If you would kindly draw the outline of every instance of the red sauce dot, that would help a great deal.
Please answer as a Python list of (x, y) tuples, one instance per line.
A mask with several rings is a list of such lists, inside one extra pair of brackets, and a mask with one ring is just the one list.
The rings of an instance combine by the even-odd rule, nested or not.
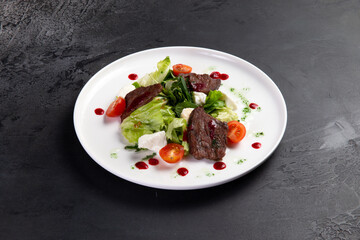
[(215, 168), (213, 169), (220, 170), (225, 169), (226, 168), (226, 164), (223, 162), (217, 162), (215, 163), (214, 163), (213, 167)]
[(138, 162), (134, 165), (139, 169), (148, 169), (148, 165), (144, 162), (140, 161), (142, 162)]
[(215, 79), (219, 79), (221, 74), (219, 73), (221, 72), (212, 72), (210, 75), (211, 78)]
[(96, 115), (103, 115), (105, 111), (101, 108), (96, 108), (94, 111)]
[(255, 103), (250, 103), (249, 106), (251, 109), (255, 109), (259, 106)]
[(134, 73), (130, 74), (129, 73), (128, 78), (131, 80), (136, 80), (138, 77), (138, 75)]
[(252, 147), (256, 149), (259, 149), (261, 147), (261, 143), (257, 142), (256, 142), (252, 144)]
[(220, 79), (223, 80), (227, 80), (229, 77), (229, 75), (224, 73), (223, 72), (220, 76)]
[(179, 168), (177, 171), (178, 174), (182, 176), (184, 176), (188, 174), (190, 172), (185, 168)]
[(159, 164), (159, 160), (154, 158), (152, 158), (148, 160), (149, 164), (152, 165), (158, 165)]

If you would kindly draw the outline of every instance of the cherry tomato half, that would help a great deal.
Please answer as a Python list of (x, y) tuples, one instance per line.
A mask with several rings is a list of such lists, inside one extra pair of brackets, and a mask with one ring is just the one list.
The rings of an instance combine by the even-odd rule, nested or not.
[(181, 64), (177, 64), (173, 66), (173, 72), (175, 76), (179, 75), (180, 73), (187, 74), (185, 73), (190, 73), (192, 71), (192, 67), (191, 67), (187, 65)]
[(184, 148), (182, 145), (174, 143), (169, 143), (159, 151), (160, 157), (165, 161), (169, 163), (175, 163), (179, 161), (183, 158), (184, 154)]
[(246, 133), (246, 129), (244, 125), (241, 123), (237, 121), (231, 121), (229, 122), (228, 123), (228, 131), (227, 136), (228, 144), (234, 144), (239, 142), (244, 138)]
[(126, 107), (126, 103), (124, 98), (120, 97), (117, 98), (117, 99), (110, 104), (106, 112), (106, 116), (111, 117), (117, 117), (121, 115), (125, 109)]

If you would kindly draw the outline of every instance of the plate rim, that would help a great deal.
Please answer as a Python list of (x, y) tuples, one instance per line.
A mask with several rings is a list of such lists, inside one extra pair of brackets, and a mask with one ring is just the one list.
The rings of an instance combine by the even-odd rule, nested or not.
[[(119, 58), (103, 67), (93, 75), (89, 79), (82, 88), (77, 97), (74, 105), (73, 116), (73, 122), (76, 135), (81, 145), (85, 151), (91, 158), (94, 161), (104, 169), (118, 177), (129, 182), (135, 183), (140, 185), (157, 189), (174, 190), (192, 190), (208, 188), (224, 184), (239, 178), (249, 173), (257, 168), (265, 162), (273, 153), (276, 150), (284, 136), (286, 130), (288, 117), (286, 103), (284, 97), (276, 83), (264, 72), (259, 68), (253, 64), (239, 57), (229, 53), (213, 49), (201, 47), (189, 46), (164, 46), (166, 47), (151, 48), (132, 53)], [(187, 49), (211, 52), (229, 57), (238, 61), (242, 61), (247, 65), (252, 67), (265, 77), (269, 79), (273, 89), (279, 94), (284, 113), (281, 119), (285, 122), (282, 127), (280, 135), (273, 147), (264, 158), (251, 168), (244, 172), (232, 177), (205, 184), (193, 185), (187, 185), (183, 186), (181, 185), (175, 186), (152, 184), (143, 181), (139, 181), (136, 179), (129, 179), (122, 175), (107, 167), (95, 158), (92, 153), (83, 142), (83, 140), (80, 136), (79, 129), (81, 127), (77, 127), (78, 111), (81, 99), (94, 80), (99, 75), (106, 71), (114, 65), (121, 61), (125, 61), (128, 58), (154, 51), (160, 51), (167, 49)]]

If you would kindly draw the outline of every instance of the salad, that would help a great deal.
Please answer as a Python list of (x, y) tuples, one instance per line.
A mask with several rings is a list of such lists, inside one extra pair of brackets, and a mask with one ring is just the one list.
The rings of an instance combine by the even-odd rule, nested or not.
[(148, 149), (159, 155), (165, 161), (169, 163), (175, 163), (181, 160), (185, 156), (190, 154), (197, 159), (209, 159), (217, 161), (222, 159), (225, 155), (226, 147), (231, 147), (237, 144), (245, 137), (246, 131), (245, 127), (240, 121), (236, 112), (236, 104), (224, 93), (218, 90), (221, 84), (221, 79), (227, 79), (228, 75), (215, 72), (209, 75), (193, 73), (191, 67), (184, 64), (171, 65), (170, 57), (167, 57), (157, 63), (157, 70), (146, 75), (121, 89), (115, 101), (111, 103), (106, 112), (106, 117), (121, 117), (121, 132), (130, 145), (125, 148), (139, 150)]

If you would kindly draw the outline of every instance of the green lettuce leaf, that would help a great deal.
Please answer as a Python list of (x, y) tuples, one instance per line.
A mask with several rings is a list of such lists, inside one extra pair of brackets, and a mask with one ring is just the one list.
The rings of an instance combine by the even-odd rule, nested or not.
[(175, 117), (175, 114), (171, 107), (172, 106), (167, 105), (163, 105), (160, 109), (160, 111), (162, 115), (164, 123), (165, 124), (162, 130), (164, 130), (166, 131), (169, 125)]
[(185, 153), (183, 154), (188, 155), (189, 151), (189, 146), (188, 142), (184, 141), (183, 140), (182, 145), (184, 148)]
[(175, 113), (172, 111), (170, 106), (166, 105), (166, 99), (162, 98), (154, 98), (152, 101), (145, 105), (140, 107), (137, 109), (121, 123), (120, 127), (123, 135), (131, 143), (137, 143), (139, 137), (145, 134), (149, 134), (167, 129), (167, 125), (170, 123), (175, 116)]
[(157, 65), (157, 71), (147, 74), (137, 81), (139, 85), (144, 87), (162, 82), (167, 76), (169, 72), (171, 61), (170, 63), (170, 59), (168, 56), (163, 60), (158, 62)]
[(210, 91), (206, 99), (204, 107), (205, 112), (209, 113), (209, 114), (215, 110), (221, 109), (226, 107), (225, 102), (226, 101), (220, 100), (223, 94), (219, 91), (217, 90), (213, 90), (215, 91)]
[(166, 138), (172, 142), (180, 144), (184, 147), (185, 153), (186, 156), (189, 152), (189, 147), (188, 142), (184, 141), (183, 140), (184, 132), (187, 128), (187, 123), (185, 119), (181, 118), (173, 118), (172, 122), (170, 123), (166, 132)]
[(235, 120), (238, 120), (238, 117), (236, 113), (231, 108), (227, 107), (224, 100), (219, 100), (223, 98), (223, 94), (220, 91), (216, 90), (214, 91), (210, 91), (206, 99), (205, 105), (204, 106), (204, 110), (209, 114), (217, 119), (221, 121), (227, 122)]
[(226, 107), (225, 108), (214, 110), (210, 115), (217, 119), (221, 121), (227, 122), (235, 120), (235, 121), (239, 119), (237, 113), (231, 110), (230, 108)]
[(170, 140), (172, 142), (181, 144), (183, 139), (183, 134), (187, 127), (187, 123), (185, 119), (181, 118), (173, 118), (173, 119), (169, 125), (167, 130), (166, 133), (166, 138)]

